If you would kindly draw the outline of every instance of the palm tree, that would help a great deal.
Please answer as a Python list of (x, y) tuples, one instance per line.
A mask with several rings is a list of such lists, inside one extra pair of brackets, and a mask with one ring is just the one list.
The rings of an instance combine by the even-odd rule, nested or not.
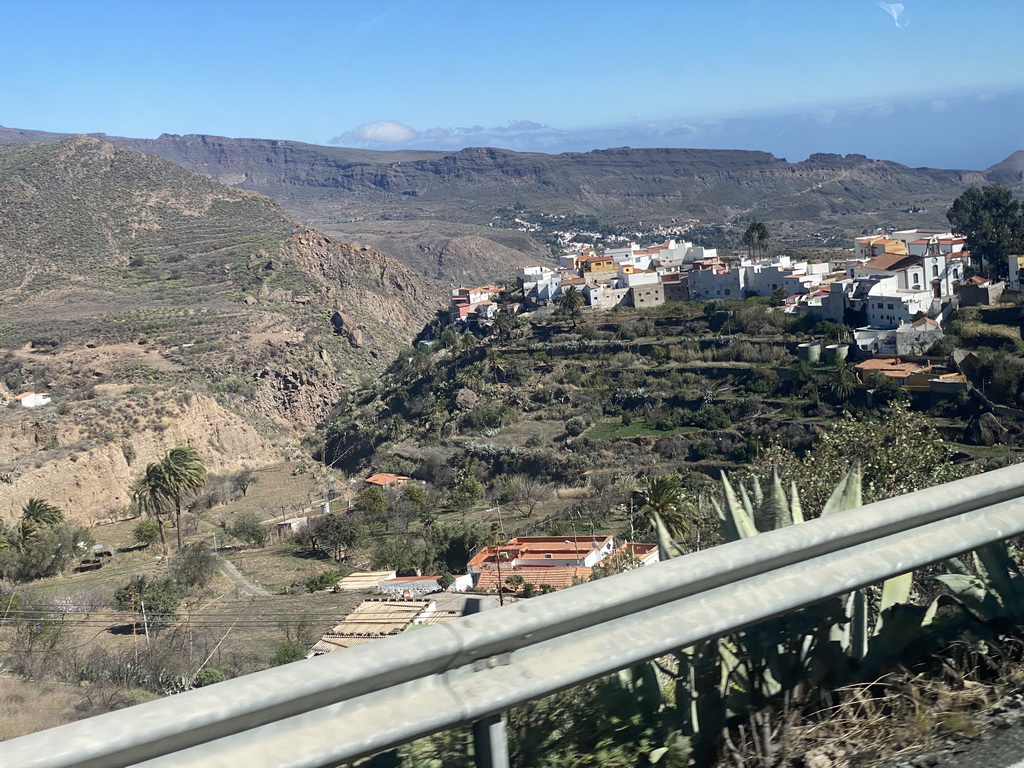
[(506, 340), (511, 337), (512, 332), (514, 325), (514, 321), (511, 315), (505, 311), (500, 311), (495, 318), (492, 327), (495, 334), (498, 338)]
[(42, 527), (48, 527), (56, 525), (64, 521), (63, 512), (57, 507), (41, 499), (33, 497), (27, 500), (22, 509), (22, 514), (18, 526), (19, 541), (21, 546)]
[(142, 510), (152, 513), (157, 519), (160, 528), (161, 540), (166, 553), (166, 544), (161, 513), (174, 506), (178, 549), (183, 549), (182, 531), (180, 518), (183, 498), (189, 493), (199, 490), (206, 483), (207, 475), (203, 461), (195, 449), (187, 446), (178, 446), (169, 450), (159, 462), (150, 463), (142, 476), (133, 487), (132, 496), (134, 501)]
[(831, 381), (829, 383), (829, 387), (832, 393), (839, 401), (844, 402), (850, 399), (853, 395), (856, 387), (857, 381), (853, 366), (852, 366), (839, 359), (836, 364)]
[(131, 498), (134, 505), (143, 513), (152, 515), (157, 521), (163, 553), (166, 557), (167, 551), (163, 514), (170, 507), (171, 499), (167, 494), (168, 483), (165, 477), (162, 463), (158, 462), (148, 464), (142, 476), (136, 480), (131, 489)]
[(555, 300), (557, 304), (569, 314), (572, 320), (573, 328), (576, 328), (576, 319), (585, 302), (583, 294), (576, 286), (572, 285), (560, 292), (559, 296)]
[(770, 238), (770, 233), (764, 224), (759, 221), (756, 225), (756, 238), (759, 251), (762, 257), (765, 255)]
[(770, 234), (766, 226), (762, 222), (752, 221), (743, 234), (742, 239), (748, 250), (752, 256), (755, 246), (759, 257), (764, 257), (770, 238)]
[(202, 488), (207, 482), (207, 473), (204, 463), (196, 450), (187, 446), (178, 446), (169, 450), (161, 461), (166, 476), (169, 482), (169, 495), (174, 500), (178, 550), (183, 548), (181, 523), (180, 519), (183, 497)]
[(677, 539), (689, 538), (693, 533), (692, 507), (686, 500), (680, 477), (675, 474), (658, 476), (646, 476), (644, 488), (635, 492), (636, 500), (641, 502), (636, 514), (650, 517), (653, 526), (653, 515), (657, 514), (671, 535)]
[(44, 500), (36, 498), (30, 498), (23, 507), (22, 512), (22, 518), (30, 521), (35, 524), (50, 526), (58, 524), (64, 520), (64, 516), (61, 510), (57, 507), (50, 504)]
[(754, 248), (757, 243), (757, 236), (756, 223), (752, 222), (743, 233), (742, 239), (748, 250), (748, 256), (752, 258)]

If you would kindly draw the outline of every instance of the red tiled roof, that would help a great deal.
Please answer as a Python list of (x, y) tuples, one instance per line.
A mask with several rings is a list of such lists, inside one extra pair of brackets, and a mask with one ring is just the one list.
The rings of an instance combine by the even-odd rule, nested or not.
[(409, 481), (411, 478), (404, 476), (397, 475), (389, 473), (377, 473), (365, 479), (364, 482), (376, 485), (383, 486), (391, 485), (399, 481)]
[(909, 256), (906, 254), (885, 253), (867, 261), (864, 265), (865, 268), (885, 271), (899, 271), (915, 264), (920, 257), (916, 256)]
[[(594, 537), (585, 536), (571, 537), (517, 537), (505, 544), (498, 546), (493, 545), (482, 548), (469, 562), (469, 566), (491, 566), (500, 551), (502, 563), (518, 559), (526, 559), (547, 560), (549, 555), (560, 558), (582, 559), (593, 550), (605, 547), (611, 537), (600, 536)], [(543, 566), (550, 568), (555, 566)]]
[[(587, 567), (569, 566), (555, 567), (531, 566), (512, 568), (501, 567), (501, 588), (508, 589), (505, 579), (513, 575), (521, 576), (525, 583), (529, 583), (538, 589), (543, 585), (548, 585), (558, 590), (573, 586), (574, 582), (578, 583), (589, 581), (592, 569)], [(498, 569), (489, 568), (482, 571), (474, 589), (485, 592), (497, 592), (499, 583), (498, 576)]]

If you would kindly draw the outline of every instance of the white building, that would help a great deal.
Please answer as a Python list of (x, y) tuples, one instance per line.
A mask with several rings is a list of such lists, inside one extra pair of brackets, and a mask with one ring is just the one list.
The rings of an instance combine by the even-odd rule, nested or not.
[(805, 262), (792, 262), (789, 256), (778, 256), (773, 258), (755, 261), (744, 259), (735, 270), (720, 266), (703, 269), (695, 269), (690, 272), (689, 284), (690, 296), (695, 300), (706, 300), (731, 297), (740, 298), (747, 296), (771, 296), (773, 292), (781, 288), (785, 290), (787, 295), (806, 293), (819, 284), (830, 268), (825, 264), (809, 264)]
[(47, 394), (29, 392), (25, 392), (14, 397), (14, 400), (19, 401), (24, 408), (33, 408), (42, 406), (50, 403), (52, 398)]
[(896, 277), (899, 289), (915, 291), (928, 290), (934, 299), (944, 299), (954, 295), (956, 285), (964, 279), (966, 266), (969, 262), (970, 254), (964, 251), (942, 251), (938, 240), (934, 238), (923, 255), (885, 253), (861, 264), (852, 266), (848, 273), (855, 279), (878, 275)]
[(555, 270), (542, 266), (522, 267), (517, 274), (517, 279), (523, 291), (524, 299), (540, 304), (553, 302), (561, 292), (561, 284), (563, 277), (567, 274), (573, 274), (564, 269)]
[(1021, 291), (1022, 275), (1024, 272), (1024, 256), (1020, 255), (1010, 255), (1008, 258), (1008, 289), (1012, 291)]
[(896, 328), (901, 324), (909, 323), (916, 319), (914, 315), (925, 314), (931, 309), (933, 298), (929, 291), (892, 290), (884, 284), (877, 284), (865, 301), (866, 319), (870, 327), (882, 329)]

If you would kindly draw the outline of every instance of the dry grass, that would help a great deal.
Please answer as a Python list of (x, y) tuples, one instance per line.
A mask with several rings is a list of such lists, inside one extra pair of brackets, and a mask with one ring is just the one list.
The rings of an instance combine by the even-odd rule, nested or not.
[(79, 719), (80, 715), (76, 708), (81, 702), (81, 688), (70, 684), (29, 681), (7, 676), (0, 676), (0, 740), (13, 738), (60, 725)]
[(222, 555), (232, 561), (241, 573), (249, 579), (273, 593), (277, 594), (287, 590), (291, 585), (302, 582), (325, 571), (338, 568), (338, 564), (326, 557), (317, 557), (304, 552), (297, 552), (293, 544), (286, 543), (272, 544), (265, 548), (223, 551)]
[(784, 759), (802, 756), (804, 765), (825, 765), (854, 768), (877, 768), (884, 761), (900, 762), (899, 758), (940, 746), (951, 740), (975, 738), (982, 730), (982, 713), (993, 706), (1006, 692), (1020, 687), (1024, 670), (1020, 665), (1007, 665), (997, 679), (986, 682), (973, 681), (954, 671), (953, 665), (946, 664), (943, 678), (916, 676), (906, 672), (870, 683), (847, 686), (834, 692), (835, 704), (801, 719), (783, 714), (775, 718), (775, 753), (779, 760), (770, 765), (785, 765)]

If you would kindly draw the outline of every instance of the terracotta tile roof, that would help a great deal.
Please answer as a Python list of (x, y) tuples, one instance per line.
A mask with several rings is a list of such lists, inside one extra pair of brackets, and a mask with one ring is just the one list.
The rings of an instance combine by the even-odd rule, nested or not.
[[(570, 566), (558, 567), (527, 566), (514, 568), (500, 568), (502, 588), (507, 589), (506, 579), (513, 575), (518, 575), (538, 589), (543, 585), (548, 585), (558, 590), (573, 586), (574, 582), (579, 583), (589, 581), (592, 569), (588, 567)], [(475, 586), (476, 591), (489, 592), (497, 592), (499, 583), (498, 576), (498, 568), (487, 568), (482, 571)]]
[(364, 482), (375, 485), (382, 486), (388, 486), (403, 481), (408, 482), (411, 478), (404, 476), (397, 475), (389, 473), (377, 473), (365, 479)]
[(920, 257), (914, 256), (909, 256), (905, 254), (885, 253), (867, 261), (864, 265), (865, 268), (886, 271), (899, 271), (904, 269), (917, 263)]
[[(470, 567), (478, 566), (491, 567), (500, 553), (502, 563), (525, 559), (542, 561), (554, 557), (561, 559), (580, 559), (586, 557), (592, 550), (604, 548), (612, 537), (603, 536), (591, 537), (516, 537), (506, 544), (498, 546), (493, 545), (482, 548), (469, 562)], [(543, 566), (549, 568), (556, 566)]]

